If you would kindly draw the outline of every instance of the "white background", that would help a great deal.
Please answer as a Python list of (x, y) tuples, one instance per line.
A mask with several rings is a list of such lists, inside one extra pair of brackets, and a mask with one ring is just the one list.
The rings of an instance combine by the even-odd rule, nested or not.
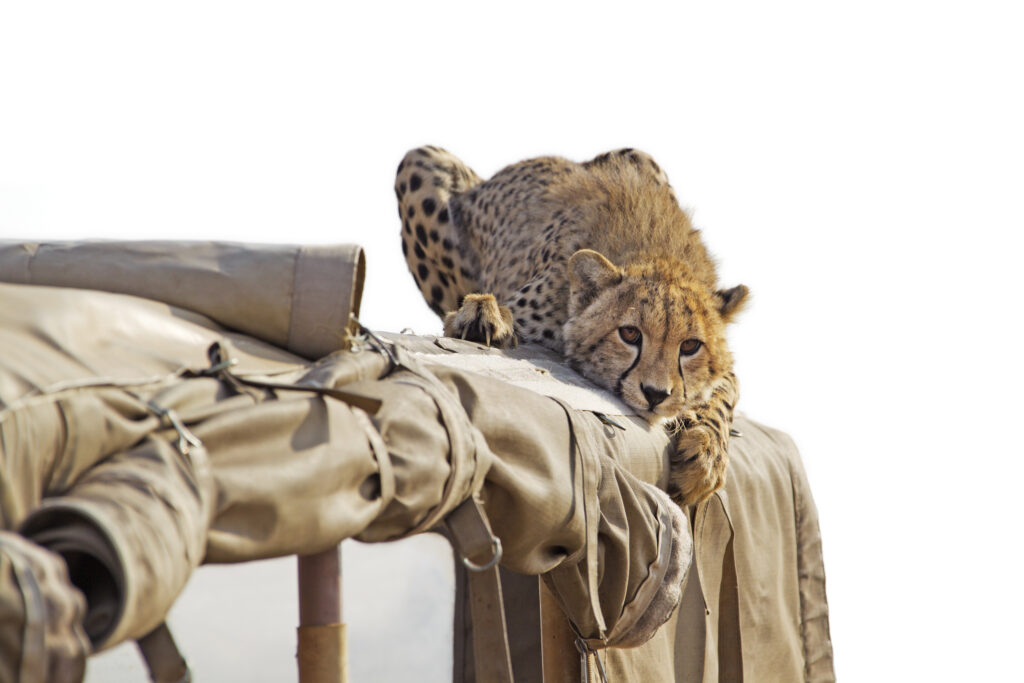
[[(395, 166), (408, 148), (432, 142), (452, 150), (484, 176), (527, 156), (556, 153), (579, 161), (620, 145), (645, 149), (659, 161), (720, 261), (723, 282), (749, 284), (755, 299), (731, 334), (747, 415), (791, 432), (801, 447), (821, 515), (837, 674), (844, 681), (1004, 680), (1019, 675), (1022, 601), (1018, 548), (1024, 435), (1020, 434), (1022, 200), (1024, 161), (1021, 16), (1013, 3), (966, 2), (736, 3), (549, 3), (504, 3), (49, 3), (4, 3), (0, 12), (0, 238), (53, 239), (95, 237), (362, 243), (369, 255), (364, 321), (383, 330), (439, 331), (402, 262), (392, 183)], [(346, 607), (354, 633), (354, 680), (443, 680), (448, 666), (444, 549), (430, 542), (411, 548), (347, 551)], [(172, 618), (199, 680), (283, 680), (294, 675), (292, 559), (246, 568), (202, 568)], [(144, 680), (128, 651), (97, 663), (90, 680)], [(419, 611), (404, 641), (394, 639), (384, 598)]]

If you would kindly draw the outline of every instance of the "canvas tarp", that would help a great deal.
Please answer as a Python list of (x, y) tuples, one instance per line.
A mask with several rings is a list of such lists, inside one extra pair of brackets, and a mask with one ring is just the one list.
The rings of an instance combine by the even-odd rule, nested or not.
[(835, 680), (818, 517), (800, 456), (789, 436), (739, 415), (734, 423), (743, 436), (731, 440), (729, 474), (725, 487), (691, 511), (695, 555), (694, 566), (678, 611), (651, 641), (636, 649), (608, 651), (605, 659), (610, 680), (643, 681), (653, 683), (767, 681), (831, 682)]
[(365, 257), (357, 245), (303, 246), (261, 245), (218, 242), (104, 241), (36, 243), (0, 240), (0, 282), (92, 289), (139, 296), (203, 314), (225, 327), (257, 338), (309, 359), (317, 359), (344, 346), (349, 311), (358, 315), (365, 271)]
[[(442, 365), (429, 369), (399, 347), (390, 358), (373, 350), (336, 353), (311, 364), (259, 340), (223, 329), (203, 316), (149, 300), (79, 289), (3, 284), (2, 381), (4, 467), (2, 525), (67, 556), (73, 581), (87, 593), (86, 631), (96, 648), (143, 635), (157, 625), (199, 562), (231, 562), (323, 550), (350, 536), (383, 541), (435, 528), (457, 506), (477, 491), (504, 547), (503, 564), (522, 572), (544, 574), (564, 599), (564, 608), (585, 637), (612, 643), (642, 641), (674, 608), (689, 560), (690, 540), (681, 514), (660, 490), (636, 479), (607, 455), (630, 444), (621, 438), (605, 451), (579, 447), (588, 430), (604, 431), (602, 423), (537, 393)], [(67, 533), (85, 527), (98, 534)]]
[[(361, 254), (354, 249), (255, 248), (250, 259), (245, 245), (86, 245), (0, 245), (0, 280), (38, 283), (56, 277), (64, 288), (0, 284), (0, 528), (8, 531), (0, 548), (2, 587), (19, 586), (26, 600), (0, 603), (21, 616), (2, 620), (2, 660), (11, 672), (39, 665), (40, 657), (12, 653), (49, 652), (49, 667), (74, 665), (83, 636), (75, 631), (58, 648), (33, 618), (40, 603), (61, 605), (66, 616), (81, 608), (40, 545), (61, 553), (89, 605), (84, 624), (94, 648), (141, 636), (159, 623), (196, 565), (320, 551), (349, 536), (378, 542), (430, 529), (476, 491), (505, 550), (501, 565), (522, 574), (540, 574), (576, 630), (594, 645), (639, 643), (670, 614), (679, 597), (691, 553), (687, 521), (653, 484), (664, 483), (668, 435), (630, 415), (613, 397), (592, 390), (543, 352), (528, 349), (510, 355), (451, 340), (391, 336), (391, 358), (365, 344), (311, 362), (280, 347), (287, 346), (311, 359), (348, 343), (348, 312), (361, 282)], [(796, 452), (777, 432), (734, 461), (765, 470), (763, 445), (776, 482), (762, 497), (737, 506), (733, 485), (694, 512), (705, 622), (700, 639), (668, 636), (672, 621), (642, 648), (606, 650), (606, 665), (627, 680), (687, 680), (663, 665), (692, 650), (710, 653), (705, 674), (724, 656), (733, 668), (779, 674), (749, 680), (785, 680), (792, 671), (807, 670), (809, 680), (829, 680), (831, 660), (816, 521)], [(333, 257), (344, 277), (312, 297), (304, 294), (303, 262), (328, 270)], [(304, 348), (284, 321), (324, 321), (316, 349)], [(729, 607), (714, 609), (737, 581), (731, 612), (743, 639), (718, 638)], [(80, 288), (89, 286), (109, 292), (174, 293), (174, 305)], [(762, 478), (733, 473), (738, 486), (761, 486)], [(225, 287), (237, 294), (226, 310), (217, 301)], [(33, 565), (48, 579), (27, 590)], [(11, 530), (39, 543), (26, 553)], [(40, 255), (61, 254), (48, 272)], [(131, 282), (145, 279), (147, 292)]]

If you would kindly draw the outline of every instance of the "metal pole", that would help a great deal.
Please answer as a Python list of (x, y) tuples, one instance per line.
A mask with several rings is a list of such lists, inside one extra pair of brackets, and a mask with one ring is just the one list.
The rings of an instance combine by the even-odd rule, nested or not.
[(346, 683), (348, 679), (345, 627), (342, 621), (341, 586), (341, 550), (340, 545), (321, 553), (298, 557), (299, 616), (298, 639), (299, 683)]

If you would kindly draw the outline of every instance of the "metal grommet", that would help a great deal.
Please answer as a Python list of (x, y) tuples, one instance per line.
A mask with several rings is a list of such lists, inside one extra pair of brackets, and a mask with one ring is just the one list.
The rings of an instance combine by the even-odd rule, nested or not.
[(462, 561), (465, 567), (471, 571), (480, 572), (490, 569), (496, 565), (502, 557), (503, 551), (500, 539), (492, 536), (493, 557), (485, 564), (479, 565), (473, 562), (467, 557), (463, 557)]

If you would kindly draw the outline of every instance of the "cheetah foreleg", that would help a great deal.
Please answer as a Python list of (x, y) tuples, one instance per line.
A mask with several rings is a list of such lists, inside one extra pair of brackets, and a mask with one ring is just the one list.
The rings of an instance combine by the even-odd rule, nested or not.
[(676, 433), (673, 451), (670, 460), (670, 472), (669, 493), (676, 502), (682, 506), (699, 503), (725, 484), (728, 461), (728, 447), (734, 407), (738, 398), (738, 385), (735, 375), (730, 372), (715, 385), (708, 401), (700, 404), (693, 410), (685, 411), (679, 418), (680, 430)]

